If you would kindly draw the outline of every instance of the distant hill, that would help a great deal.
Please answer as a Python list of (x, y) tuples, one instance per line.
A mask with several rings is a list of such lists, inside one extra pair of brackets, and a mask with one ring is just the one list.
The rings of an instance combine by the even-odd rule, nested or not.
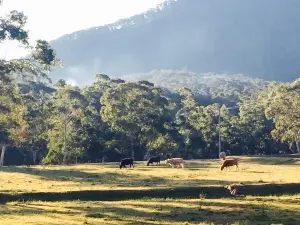
[(184, 70), (153, 70), (152, 72), (146, 73), (126, 75), (122, 77), (123, 80), (136, 81), (146, 80), (166, 89), (165, 91), (170, 95), (176, 93), (180, 88), (185, 87), (191, 89), (196, 96), (205, 104), (210, 104), (216, 102), (220, 102), (228, 104), (236, 104), (236, 102), (246, 98), (249, 98), (259, 91), (263, 89), (270, 83), (261, 79), (248, 77), (241, 74), (229, 75), (223, 74), (205, 73), (201, 74)]
[(186, 69), (202, 73), (207, 72), (233, 74), (243, 73), (250, 76), (271, 80), (290, 81), (298, 77), (300, 73), (300, 29), (299, 0), (176, 0), (169, 0), (156, 8), (139, 15), (108, 25), (80, 31), (64, 36), (52, 42), (53, 47), (57, 50), (58, 56), (65, 62), (65, 69), (56, 71), (51, 75), (54, 80), (61, 78), (73, 78), (79, 83), (87, 83), (92, 81), (96, 73), (104, 73), (114, 77), (132, 73), (140, 73), (157, 69)]

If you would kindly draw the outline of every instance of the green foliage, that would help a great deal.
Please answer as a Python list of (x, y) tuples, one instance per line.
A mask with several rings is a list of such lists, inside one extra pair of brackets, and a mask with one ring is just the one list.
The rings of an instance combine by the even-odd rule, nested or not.
[[(49, 119), (50, 128), (48, 132), (49, 141), (48, 146), (49, 151), (44, 162), (45, 163), (66, 163), (70, 161), (74, 157), (79, 157), (83, 155), (85, 150), (83, 147), (86, 138), (86, 133), (83, 127), (82, 120), (85, 115), (85, 107), (87, 106), (87, 102), (85, 98), (78, 89), (69, 85), (58, 85), (57, 84), (58, 88), (55, 93), (54, 98), (52, 113)], [(61, 157), (63, 154), (63, 158)]]
[[(190, 158), (207, 158), (218, 157), (218, 131), (221, 130), (221, 147), (223, 151), (229, 150), (233, 154), (275, 154), (281, 152), (293, 152), (299, 143), (298, 134), (298, 111), (299, 79), (292, 83), (282, 84), (272, 83), (265, 89), (261, 86), (254, 88), (253, 92), (239, 94), (235, 102), (231, 95), (226, 95), (224, 102), (230, 102), (229, 105), (219, 104), (217, 99), (211, 98), (213, 104), (202, 104), (202, 100), (193, 90), (184, 87), (179, 89), (176, 95), (165, 96), (166, 89), (161, 88), (148, 81), (128, 82), (118, 79), (110, 79), (107, 75), (98, 74), (93, 84), (82, 89), (69, 85), (63, 80), (58, 81), (53, 88), (41, 82), (27, 82), (18, 84), (10, 96), (1, 96), (0, 100), (3, 104), (0, 122), (2, 127), (2, 140), (14, 141), (14, 145), (21, 145), (32, 158), (35, 163), (41, 162), (45, 164), (59, 164), (63, 163), (110, 160), (114, 161), (130, 155), (136, 159), (142, 159), (151, 155), (157, 155)], [(219, 108), (221, 115), (221, 125), (218, 124)], [(18, 110), (12, 113), (12, 107)], [(230, 107), (234, 102), (236, 107)]]
[[(41, 81), (50, 80), (47, 75), (52, 66), (55, 66), (57, 62), (55, 52), (46, 41), (39, 40), (33, 51), (32, 57), (25, 59), (16, 59), (10, 60), (0, 59), (0, 107), (1, 111), (0, 118), (0, 147), (2, 148), (1, 155), (0, 164), (3, 165), (6, 150), (8, 144), (17, 145), (26, 141), (26, 145), (29, 146), (29, 142), (32, 142), (33, 136), (36, 138), (44, 133), (39, 129), (32, 125), (41, 122), (34, 119), (40, 112), (34, 105), (37, 101), (36, 91), (30, 91), (24, 96), (20, 96), (22, 91), (19, 86), (18, 83), (26, 84), (26, 82), (33, 80)], [(27, 18), (23, 13), (14, 10), (4, 17), (0, 17), (0, 44), (6, 41), (16, 41), (21, 44), (26, 48), (33, 48), (29, 45), (28, 38), (28, 32), (23, 28), (26, 24)], [(34, 130), (37, 135), (33, 135), (30, 133)], [(1, 0), (0, 5), (3, 4)]]
[(273, 87), (263, 96), (267, 96), (265, 103), (265, 110), (266, 116), (274, 121), (275, 127), (271, 134), (275, 138), (284, 142), (293, 143), (295, 142), (297, 146), (297, 150), (299, 153), (300, 132), (299, 134), (300, 126), (300, 108), (299, 110), (300, 102), (300, 79), (298, 79), (291, 83), (283, 84)]
[[(101, 118), (106, 122), (117, 132), (123, 133), (132, 141), (139, 141), (143, 143), (147, 143), (155, 138), (162, 133), (166, 133), (168, 128), (168, 123), (171, 122), (170, 111), (172, 108), (172, 103), (166, 98), (161, 95), (161, 90), (153, 87), (153, 85), (146, 83), (132, 83), (121, 83), (114, 87), (107, 90), (101, 98), (101, 103), (103, 106), (101, 109)], [(132, 153), (134, 156), (133, 144), (132, 147)], [(159, 147), (157, 144), (155, 147)]]

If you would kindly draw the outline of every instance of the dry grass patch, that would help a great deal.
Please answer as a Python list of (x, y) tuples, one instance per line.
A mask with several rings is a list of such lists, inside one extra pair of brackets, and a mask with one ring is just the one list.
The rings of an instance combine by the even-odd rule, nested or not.
[(218, 186), (235, 182), (242, 182), (250, 184), (267, 183), (300, 183), (300, 177), (298, 172), (299, 164), (298, 159), (290, 158), (268, 158), (264, 157), (260, 158), (241, 157), (240, 170), (235, 172), (235, 168), (221, 172), (219, 160), (196, 160), (188, 161), (185, 169), (177, 168), (171, 168), (162, 162), (162, 166), (146, 166), (146, 162), (139, 162), (134, 169), (119, 169), (117, 163), (109, 163), (103, 166), (102, 164), (85, 164), (66, 166), (50, 166), (44, 167), (40, 166), (24, 167), (6, 167), (0, 168), (0, 192), (53, 192), (76, 191), (85, 190), (148, 189), (167, 187), (211, 186)]
[(193, 224), (258, 224), (300, 224), (300, 195), (275, 197), (273, 196), (263, 197), (229, 198), (219, 199), (183, 199), (179, 200), (173, 199), (150, 199), (108, 202), (87, 202), (79, 201), (55, 202), (28, 202), (24, 203), (18, 202), (11, 202), (0, 208), (1, 217), (0, 224), (64, 224), (79, 225), (88, 224), (92, 225), (101, 224), (130, 224), (134, 225), (143, 224), (170, 224), (174, 225)]

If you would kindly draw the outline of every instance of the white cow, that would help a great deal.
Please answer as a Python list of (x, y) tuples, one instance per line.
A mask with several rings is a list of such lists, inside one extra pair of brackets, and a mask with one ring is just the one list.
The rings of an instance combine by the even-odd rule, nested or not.
[(220, 152), (219, 157), (221, 159), (225, 160), (226, 154), (225, 152)]
[(184, 167), (184, 162), (183, 158), (170, 158), (172, 159), (168, 159), (167, 158), (166, 163), (172, 166), (173, 169), (176, 164), (177, 167), (181, 166), (183, 169)]

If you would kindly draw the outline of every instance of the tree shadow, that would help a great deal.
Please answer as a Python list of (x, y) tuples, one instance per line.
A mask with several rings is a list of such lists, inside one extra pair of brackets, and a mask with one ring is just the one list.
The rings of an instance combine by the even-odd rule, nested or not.
[(259, 164), (268, 165), (292, 165), (299, 164), (300, 160), (300, 157), (290, 156), (283, 157), (281, 156), (260, 156), (258, 157), (250, 157), (244, 158), (243, 157), (242, 162), (246, 162)]
[[(109, 219), (129, 222), (133, 224), (137, 224), (136, 222), (146, 221), (151, 224), (151, 222), (164, 222), (169, 221), (180, 222), (201, 223), (206, 222), (220, 224), (231, 224), (239, 221), (243, 221), (252, 224), (269, 224), (273, 223), (294, 224), (298, 224), (300, 221), (300, 215), (299, 211), (294, 210), (281, 210), (275, 207), (263, 205), (242, 203), (238, 201), (232, 203), (216, 202), (198, 202), (198, 204), (187, 204), (180, 201), (176, 202), (182, 204), (173, 206), (171, 200), (167, 205), (165, 201), (158, 204), (153, 204), (137, 203), (125, 205), (104, 205), (103, 208), (92, 207), (92, 209), (88, 209), (80, 207), (69, 207), (69, 209), (83, 212), (89, 218), (101, 218), (105, 217)], [(147, 201), (147, 203), (158, 203), (156, 202)]]
[(27, 215), (32, 214), (32, 215), (36, 214), (47, 213), (55, 214), (60, 213), (71, 215), (75, 215), (76, 213), (77, 212), (64, 211), (54, 208), (52, 210), (40, 208), (41, 207), (30, 206), (30, 205), (19, 203), (21, 204), (16, 204), (8, 206), (1, 206), (1, 207), (0, 211), (1, 215), (19, 215), (17, 214), (23, 215)]
[(67, 181), (71, 179), (75, 181), (76, 180), (80, 181), (81, 179), (96, 178), (100, 178), (102, 174), (91, 173), (74, 170), (70, 169), (70, 170), (57, 169), (53, 170), (49, 169), (42, 168), (44, 169), (39, 169), (32, 167), (26, 168), (28, 167), (1, 167), (0, 170), (5, 172), (14, 173), (21, 173), (38, 176), (42, 177), (49, 180)]
[(68, 181), (84, 183), (88, 183), (89, 185), (92, 183), (110, 186), (125, 187), (137, 187), (145, 185), (146, 186), (159, 186), (167, 184), (168, 180), (161, 177), (151, 177), (149, 178), (143, 175), (130, 173), (126, 174), (125, 170), (121, 170), (117, 172), (107, 172), (107, 171), (100, 173), (85, 172), (73, 169), (68, 170), (60, 169), (50, 170), (52, 169), (43, 169), (20, 167), (1, 167), (0, 171), (3, 171), (13, 173), (22, 173), (37, 176), (43, 180), (62, 181)]
[[(196, 187), (165, 188), (146, 189), (118, 190), (110, 189), (112, 190), (87, 190), (79, 191), (57, 192), (45, 192), (23, 193), (14, 194), (6, 193), (0, 193), (0, 200), (1, 204), (12, 201), (26, 201), (30, 200), (43, 201), (67, 201), (72, 200), (95, 201), (110, 201), (134, 199), (153, 198), (175, 198), (179, 199), (186, 198), (198, 198), (199, 194), (203, 194), (208, 198), (222, 198), (231, 196), (228, 190), (221, 186), (205, 186), (201, 187)], [(263, 184), (259, 185), (245, 185), (242, 190), (242, 195), (249, 196), (264, 196), (277, 195), (275, 196), (290, 194), (298, 194), (300, 189), (300, 184)]]
[[(83, 188), (84, 186), (97, 185), (102, 187), (112, 187), (116, 188), (120, 187), (125, 188), (142, 187), (147, 188), (170, 187), (178, 187), (201, 186), (205, 185), (206, 186), (224, 185), (228, 183), (228, 182), (220, 180), (206, 180), (200, 179), (202, 175), (194, 174), (196, 175), (191, 174), (190, 177), (199, 177), (199, 179), (181, 179), (180, 175), (166, 178), (167, 177), (162, 177), (158, 174), (152, 175), (150, 176), (145, 174), (133, 173), (129, 172), (133, 169), (123, 170), (116, 169), (116, 172), (103, 171), (99, 173), (92, 172), (81, 171), (77, 169), (61, 169), (57, 168), (53, 169), (49, 168), (21, 167), (2, 167), (0, 170), (1, 171), (12, 173), (20, 173), (27, 174), (39, 177), (42, 180), (68, 182), (70, 181), (79, 183)], [(139, 170), (143, 169), (149, 171), (150, 169), (141, 167)], [(189, 168), (186, 170), (194, 170), (194, 168)], [(178, 168), (174, 168), (175, 171)]]

